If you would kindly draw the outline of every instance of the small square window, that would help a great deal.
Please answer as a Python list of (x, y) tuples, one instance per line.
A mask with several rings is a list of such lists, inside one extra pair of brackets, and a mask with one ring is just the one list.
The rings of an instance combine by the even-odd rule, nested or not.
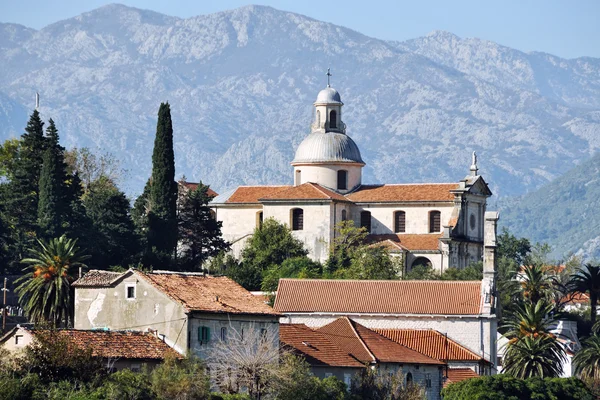
[(15, 345), (19, 345), (23, 344), (23, 335), (16, 335), (15, 338)]
[(127, 286), (126, 289), (126, 298), (129, 299), (135, 299), (135, 286)]

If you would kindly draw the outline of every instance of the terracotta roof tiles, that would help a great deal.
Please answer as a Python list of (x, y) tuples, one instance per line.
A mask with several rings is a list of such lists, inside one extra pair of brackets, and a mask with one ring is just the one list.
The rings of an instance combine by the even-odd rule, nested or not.
[[(452, 315), (478, 315), (481, 311), (481, 281), (408, 281), (396, 280), (382, 281), (295, 279), (280, 279), (274, 309), (283, 313), (302, 313), (321, 312), (325, 313), (414, 314)], [(445, 301), (431, 301), (440, 298)]]
[[(194, 190), (198, 187), (199, 183), (190, 182), (184, 181), (177, 182), (190, 190)], [(213, 198), (218, 196), (218, 193), (213, 190), (209, 187), (207, 191), (207, 194)]]
[(277, 192), (292, 187), (288, 185), (282, 186), (241, 186), (236, 189), (233, 193), (224, 203), (259, 203), (259, 199), (273, 194)]
[(311, 329), (303, 324), (281, 324), (279, 328), (280, 341), (284, 344), (292, 348), (295, 352), (300, 353), (304, 356), (309, 364), (314, 365), (323, 365), (341, 367), (363, 367), (364, 365), (352, 356), (335, 345), (321, 332)]
[(452, 368), (448, 370), (447, 378), (443, 386), (445, 387), (451, 383), (456, 383), (467, 379), (476, 378), (480, 376), (470, 368)]
[(401, 202), (424, 201), (442, 201), (446, 202), (453, 201), (454, 196), (450, 191), (458, 188), (459, 184), (455, 183), (442, 183), (438, 184), (400, 184), (378, 185), (361, 185), (358, 190), (345, 196), (353, 202)]
[(317, 331), (322, 333), (333, 343), (357, 359), (364, 363), (379, 362), (402, 363), (425, 364), (444, 365), (441, 361), (434, 359), (393, 341), (358, 323), (346, 317), (341, 317), (329, 324), (317, 329)]
[(289, 187), (275, 192), (262, 197), (258, 200), (335, 200), (348, 202), (347, 198), (331, 190), (312, 182), (309, 182), (296, 186)]
[(135, 272), (146, 279), (156, 287), (191, 311), (198, 311), (222, 313), (247, 314), (280, 315), (261, 300), (228, 277), (217, 277), (205, 275), (155, 271), (151, 273)]
[(380, 243), (387, 248), (391, 250), (404, 249), (414, 251), (420, 250), (429, 251), (434, 251), (439, 250), (439, 240), (442, 235), (437, 233), (435, 234), (385, 234), (377, 235), (373, 234), (367, 236), (367, 241), (374, 245)]
[(72, 286), (77, 287), (108, 287), (112, 285), (125, 274), (121, 272), (117, 272), (98, 270), (90, 270), (81, 277), (72, 283)]
[(393, 329), (372, 329), (376, 332), (400, 344), (431, 357), (439, 360), (460, 361), (479, 361), (483, 360), (481, 356), (468, 349), (437, 331), (433, 330)]

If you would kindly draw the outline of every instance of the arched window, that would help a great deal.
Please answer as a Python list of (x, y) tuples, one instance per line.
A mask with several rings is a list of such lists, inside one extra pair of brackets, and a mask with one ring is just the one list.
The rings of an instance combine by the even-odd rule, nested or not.
[(296, 209), (292, 209), (292, 230), (296, 231), (299, 230), (303, 230), (303, 210), (298, 208), (294, 208)]
[(410, 267), (409, 271), (419, 266), (427, 268), (433, 267), (431, 262), (428, 258), (424, 257), (417, 257), (412, 263)]
[(295, 186), (297, 186), (301, 185), (301, 170), (296, 170), (295, 181)]
[(406, 381), (407, 385), (412, 384), (413, 380), (412, 372), (411, 374), (410, 372), (406, 374)]
[(406, 229), (405, 228), (405, 212), (403, 211), (396, 211), (394, 214), (394, 232), (397, 233), (404, 233)]
[(366, 230), (369, 234), (371, 231), (371, 213), (368, 211), (362, 211), (360, 215), (360, 226), (366, 229)]
[(342, 210), (341, 215), (341, 217), (342, 221), (346, 221), (347, 219), (347, 212), (346, 210)]
[(316, 126), (319, 127), (320, 127), (321, 118), (321, 114), (319, 110), (317, 110), (316, 113)]
[(263, 219), (263, 211), (258, 211), (256, 215), (256, 227), (260, 229), (261, 227), (262, 229)]
[(330, 128), (337, 128), (337, 114), (335, 110), (332, 110), (330, 113), (330, 122), (329, 124)]
[(431, 211), (429, 214), (429, 232), (432, 233), (440, 232), (441, 228), (441, 215), (440, 211)]
[(337, 175), (337, 189), (340, 190), (347, 190), (347, 171), (343, 170), (338, 170)]

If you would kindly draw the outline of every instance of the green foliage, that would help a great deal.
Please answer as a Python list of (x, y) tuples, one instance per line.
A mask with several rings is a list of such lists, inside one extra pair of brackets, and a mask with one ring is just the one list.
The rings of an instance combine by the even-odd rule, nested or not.
[(212, 198), (208, 193), (209, 187), (200, 182), (196, 189), (190, 190), (182, 188), (183, 192), (178, 210), (178, 233), (180, 242), (181, 252), (178, 260), (182, 270), (197, 270), (201, 269), (203, 262), (210, 258), (229, 248), (229, 244), (223, 240), (221, 231), (222, 223), (214, 218), (208, 205)]
[(20, 139), (13, 138), (11, 139), (7, 139), (4, 143), (0, 144), (0, 182), (3, 179), (12, 180), (15, 167), (18, 156), (21, 143)]
[(548, 400), (591, 400), (594, 398), (582, 382), (575, 378), (550, 378), (542, 379), (538, 378), (520, 379), (502, 374), (498, 375), (474, 378), (451, 384), (442, 390), (443, 400), (518, 400), (525, 399)]
[(348, 279), (361, 279), (386, 280), (399, 279), (402, 267), (396, 261), (398, 260), (392, 258), (389, 253), (384, 247), (378, 246), (371, 247), (362, 245), (356, 248), (351, 251), (351, 256), (349, 268), (338, 268), (333, 275), (335, 278)]
[(281, 265), (275, 265), (270, 267), (264, 274), (261, 286), (261, 290), (269, 292), (276, 292), (280, 278), (319, 279), (322, 274), (322, 265), (305, 256), (298, 257), (286, 259)]
[(177, 217), (176, 213), (177, 191), (177, 185), (175, 181), (175, 169), (173, 145), (173, 132), (170, 109), (170, 105), (166, 103), (161, 103), (158, 114), (157, 128), (152, 159), (152, 170), (149, 200), (147, 240), (149, 247), (163, 256), (169, 256), (173, 254), (177, 243)]
[(161, 400), (182, 399), (207, 399), (210, 395), (208, 376), (204, 366), (199, 360), (192, 358), (187, 358), (183, 360), (179, 360), (173, 357), (167, 357), (164, 362), (153, 370), (150, 375), (150, 379), (152, 391), (156, 394), (156, 398)]
[(155, 396), (152, 390), (149, 375), (150, 374), (133, 372), (126, 369), (108, 375), (101, 385), (97, 389), (90, 393), (88, 398), (98, 399), (115, 400), (127, 399), (128, 400), (154, 400)]
[(46, 149), (43, 156), (43, 162), (39, 182), (39, 197), (37, 213), (40, 236), (44, 238), (57, 237), (63, 234), (69, 217), (69, 207), (66, 169), (66, 165), (64, 161), (64, 149), (59, 143), (58, 132), (52, 119), (50, 119), (47, 131)]
[(590, 300), (590, 319), (592, 324), (595, 323), (597, 315), (597, 305), (600, 298), (600, 266), (594, 266), (590, 264), (585, 264), (583, 268), (579, 269), (576, 273), (571, 276), (569, 284), (572, 291), (576, 293), (588, 293)]
[(38, 375), (34, 373), (24, 375), (23, 377), (6, 376), (6, 375), (0, 377), (0, 400), (38, 400), (46, 399), (44, 385)]
[(130, 213), (130, 204), (124, 193), (113, 185), (109, 185), (104, 178), (97, 182), (92, 182), (84, 199), (85, 210), (93, 229), (93, 241), (86, 247), (91, 256), (90, 264), (98, 268), (105, 269), (113, 265), (127, 265), (135, 260), (134, 256), (139, 253), (140, 249), (139, 237), (136, 233)]
[(19, 302), (25, 311), (30, 321), (39, 324), (48, 323), (52, 326), (69, 325), (73, 322), (73, 296), (70, 284), (73, 280), (71, 276), (79, 266), (86, 266), (82, 263), (89, 257), (82, 254), (76, 245), (77, 241), (64, 236), (45, 242), (38, 240), (38, 248), (30, 248), (30, 257), (22, 260), (22, 263), (29, 265), (23, 270), (28, 272), (16, 282), (20, 285), (15, 289), (19, 297)]
[(403, 274), (402, 279), (407, 280), (436, 280), (440, 279), (440, 275), (433, 271), (432, 266), (420, 265), (415, 266), (409, 271)]
[(562, 372), (562, 365), (566, 358), (564, 350), (562, 346), (554, 336), (535, 334), (531, 336), (525, 336), (511, 339), (505, 353), (504, 362), (504, 373), (520, 378), (541, 377), (539, 378), (558, 377)]
[(482, 280), (483, 276), (483, 262), (478, 262), (472, 264), (465, 268), (460, 269), (452, 267), (447, 269), (441, 274), (440, 279), (443, 280), (464, 281), (477, 280)]
[(276, 399), (313, 400), (343, 400), (346, 395), (346, 388), (344, 383), (334, 377), (331, 377), (321, 380), (313, 375), (310, 370), (310, 366), (304, 359), (292, 354), (285, 354), (282, 358), (280, 366), (272, 378), (270, 394)]
[(579, 376), (590, 379), (600, 379), (600, 335), (597, 333), (585, 339), (582, 344), (582, 348), (576, 353), (573, 359), (573, 362), (575, 366), (575, 373)]
[(342, 221), (335, 226), (335, 233), (331, 245), (330, 255), (325, 265), (325, 272), (330, 275), (341, 269), (346, 269), (350, 267), (352, 262), (353, 254), (359, 247), (363, 246), (368, 233), (365, 228), (357, 228), (352, 220), (346, 221)]
[(419, 400), (424, 399), (424, 392), (423, 388), (416, 384), (404, 384), (404, 376), (400, 370), (395, 374), (391, 375), (369, 368), (364, 368), (353, 377), (350, 389), (350, 399), (355, 400)]
[(260, 290), (261, 286), (263, 273), (271, 269), (276, 268), (288, 259), (300, 257), (304, 257), (309, 253), (304, 248), (302, 242), (294, 237), (288, 227), (278, 222), (272, 218), (264, 220), (261, 227), (256, 228), (253, 235), (242, 252), (242, 263), (236, 268), (230, 269), (226, 274), (248, 290)]

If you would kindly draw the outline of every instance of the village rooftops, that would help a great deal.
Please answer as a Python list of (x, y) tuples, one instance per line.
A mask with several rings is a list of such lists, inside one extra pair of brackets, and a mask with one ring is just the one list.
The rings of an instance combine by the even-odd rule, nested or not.
[[(433, 315), (480, 315), (482, 311), (481, 281), (448, 281), (352, 280), (284, 279), (280, 279), (274, 307), (276, 311), (286, 314), (303, 313), (356, 314)], [(436, 302), (435, 299), (444, 299)]]
[(129, 270), (116, 277), (114, 272), (92, 270), (73, 283), (74, 288), (112, 287), (123, 279), (134, 274), (148, 282), (169, 297), (184, 307), (189, 312), (229, 313), (234, 314), (256, 314), (278, 316), (279, 314), (258, 298), (229, 278), (225, 277), (216, 277), (198, 273), (188, 273), (165, 271), (144, 272), (135, 270)]
[[(121, 359), (163, 360), (166, 356), (170, 355), (177, 358), (182, 358), (182, 356), (153, 334), (145, 332), (127, 331), (93, 330), (61, 329), (54, 332), (60, 337), (68, 339), (76, 346), (82, 349), (90, 349), (94, 357)], [(1, 344), (21, 329), (29, 333), (34, 337), (40, 333), (44, 333), (53, 334), (48, 330), (31, 329), (17, 326), (10, 331), (0, 339)]]

